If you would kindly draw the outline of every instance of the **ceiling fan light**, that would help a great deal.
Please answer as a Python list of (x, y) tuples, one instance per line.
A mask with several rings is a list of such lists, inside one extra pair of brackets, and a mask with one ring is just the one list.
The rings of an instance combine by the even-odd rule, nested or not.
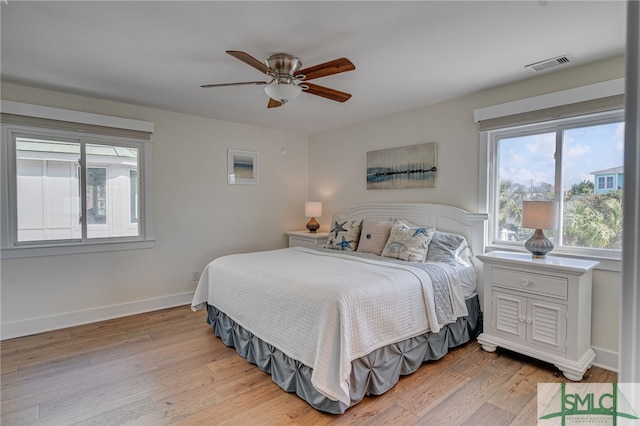
[(303, 89), (296, 84), (290, 83), (278, 83), (275, 81), (271, 83), (266, 85), (264, 89), (268, 96), (274, 100), (282, 102), (283, 104), (298, 97)]

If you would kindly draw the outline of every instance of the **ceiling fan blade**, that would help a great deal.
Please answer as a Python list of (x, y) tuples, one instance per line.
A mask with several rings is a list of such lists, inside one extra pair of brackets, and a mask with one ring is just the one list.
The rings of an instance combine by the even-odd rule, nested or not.
[(305, 81), (318, 78), (340, 73), (355, 70), (355, 65), (345, 57), (341, 58), (303, 69), (297, 72), (296, 75), (301, 74), (305, 75)]
[(266, 107), (270, 108), (279, 107), (283, 105), (280, 101), (275, 100), (271, 98), (269, 98), (268, 106)]
[(270, 75), (274, 75), (274, 71), (265, 64), (248, 54), (244, 52), (240, 51), (226, 51), (226, 53), (238, 59), (255, 68), (261, 72)]
[(319, 96), (340, 102), (344, 102), (351, 98), (352, 95), (350, 94), (314, 84), (305, 81), (303, 85), (308, 86), (308, 89), (302, 91), (304, 92)]
[(212, 84), (208, 84), (202, 85), (199, 87), (203, 88), (222, 87), (229, 86), (250, 85), (265, 85), (269, 82), (259, 81), (255, 81), (251, 82), (244, 82), (228, 83)]

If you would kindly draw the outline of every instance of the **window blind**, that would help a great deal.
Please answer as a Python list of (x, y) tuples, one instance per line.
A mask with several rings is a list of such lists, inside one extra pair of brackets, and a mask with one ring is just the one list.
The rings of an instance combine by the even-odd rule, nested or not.
[(74, 122), (16, 114), (6, 113), (0, 113), (0, 121), (4, 124), (10, 124), (44, 128), (62, 130), (108, 136), (113, 136), (141, 140), (150, 141), (152, 133), (140, 130), (126, 129), (108, 126)]
[(596, 99), (578, 102), (514, 114), (497, 117), (479, 121), (479, 131), (485, 131), (536, 123), (564, 118), (566, 118), (595, 113), (615, 110), (624, 108), (624, 95), (620, 94)]

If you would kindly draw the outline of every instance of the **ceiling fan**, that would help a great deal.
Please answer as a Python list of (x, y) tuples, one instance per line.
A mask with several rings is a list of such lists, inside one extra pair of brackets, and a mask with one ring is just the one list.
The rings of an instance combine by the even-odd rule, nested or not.
[(200, 85), (204, 88), (243, 85), (265, 85), (264, 90), (270, 98), (268, 108), (278, 107), (297, 97), (302, 91), (339, 102), (344, 102), (351, 98), (351, 94), (307, 82), (310, 80), (348, 71), (355, 70), (355, 65), (346, 58), (341, 58), (303, 69), (301, 61), (295, 56), (284, 53), (277, 53), (270, 56), (263, 62), (242, 51), (225, 51), (230, 55), (255, 68), (270, 77), (271, 81), (259, 81), (213, 84)]

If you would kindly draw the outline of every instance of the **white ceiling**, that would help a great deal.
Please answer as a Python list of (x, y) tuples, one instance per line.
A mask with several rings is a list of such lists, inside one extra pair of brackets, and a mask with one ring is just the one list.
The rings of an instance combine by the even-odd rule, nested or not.
[[(523, 67), (527, 64), (571, 53), (576, 60), (563, 69), (622, 54), (625, 46), (626, 1), (434, 1), (276, 2), (92, 1), (74, 2), (9, 0), (1, 3), (1, 74), (6, 81), (224, 120), (309, 134), (318, 133), (459, 97), (482, 89), (539, 75)], [(242, 50), (261, 60), (278, 51), (297, 55), (305, 67), (345, 56), (355, 64), (357, 70), (312, 81), (318, 84), (350, 93), (354, 96), (343, 104), (305, 93), (283, 107), (266, 109), (268, 99), (261, 86), (243, 86), (203, 89), (200, 84), (266, 80), (257, 70), (224, 53), (228, 50)]]

